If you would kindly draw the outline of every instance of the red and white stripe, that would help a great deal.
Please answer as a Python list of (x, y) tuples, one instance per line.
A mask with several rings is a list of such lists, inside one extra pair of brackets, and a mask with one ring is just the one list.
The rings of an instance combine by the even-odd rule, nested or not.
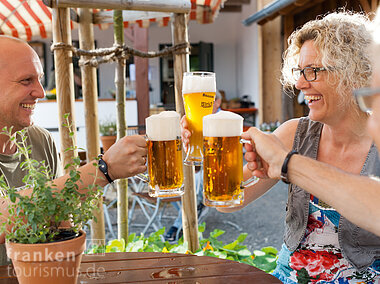
[(41, 0), (0, 0), (0, 34), (9, 35), (27, 40), (31, 40), (33, 36), (40, 36), (44, 38), (51, 37), (51, 9), (45, 6)]
[[(40, 36), (43, 38), (48, 38), (52, 37), (52, 29), (51, 20), (52, 18), (51, 9), (43, 4), (42, 0), (0, 0), (0, 34), (9, 35), (30, 41), (35, 36)], [(212, 23), (218, 14), (220, 7), (226, 0), (191, 0), (192, 7), (190, 14), (190, 20), (195, 20), (200, 24)], [(170, 21), (170, 17), (162, 17), (160, 18), (156, 18), (125, 22), (124, 24), (125, 28), (134, 23), (138, 23), (142, 27), (149, 27), (150, 23), (155, 22), (160, 26), (167, 26)], [(109, 25), (106, 24), (104, 25), (99, 25), (101, 28)]]

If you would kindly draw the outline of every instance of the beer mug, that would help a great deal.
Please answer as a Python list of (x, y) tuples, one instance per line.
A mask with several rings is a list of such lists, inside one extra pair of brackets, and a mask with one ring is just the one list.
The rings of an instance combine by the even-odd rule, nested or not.
[(146, 131), (148, 150), (148, 155), (147, 159), (148, 167), (148, 173), (149, 177), (141, 174), (136, 176), (149, 184), (149, 195), (153, 197), (168, 197), (179, 196), (184, 193), (184, 186), (182, 150), (182, 143), (180, 133), (180, 115), (174, 111), (165, 111), (158, 114), (146, 118)]
[(214, 207), (232, 207), (242, 205), (244, 198), (244, 188), (252, 185), (258, 181), (258, 177), (253, 177), (243, 183), (243, 152), (241, 136), (243, 128), (243, 119), (240, 115), (226, 111), (221, 111), (215, 114), (208, 115), (203, 118), (203, 137), (204, 153), (203, 164), (204, 178), (203, 182), (204, 198), (204, 205)]
[(202, 126), (203, 122), (202, 120), (204, 116), (212, 113), (216, 90), (215, 73), (209, 72), (184, 72), (182, 91), (186, 116), (188, 123), (188, 128), (191, 133), (191, 135), (184, 163), (187, 165), (202, 165), (203, 157), (203, 143)]

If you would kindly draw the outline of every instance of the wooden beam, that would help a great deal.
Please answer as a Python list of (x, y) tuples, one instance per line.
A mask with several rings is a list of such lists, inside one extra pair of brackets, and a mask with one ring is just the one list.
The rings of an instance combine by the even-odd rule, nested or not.
[[(56, 49), (54, 52), (55, 72), (57, 96), (59, 128), (61, 147), (61, 159), (64, 166), (72, 162), (72, 157), (77, 156), (77, 150), (64, 151), (67, 149), (72, 148), (76, 145), (76, 135), (74, 102), (74, 84), (73, 73), (72, 52), (64, 49)], [(53, 44), (62, 43), (69, 45), (72, 45), (70, 24), (70, 13), (68, 8), (52, 8), (52, 15)], [(65, 126), (66, 122), (64, 118), (64, 114), (69, 114), (69, 122), (72, 126), (72, 130), (74, 134), (71, 138), (69, 129)], [(69, 172), (70, 168), (65, 169), (65, 174)]]
[(227, 5), (235, 5), (250, 4), (251, 0), (228, 0), (225, 2), (224, 3), (225, 7)]
[[(190, 166), (184, 165), (184, 194), (181, 198), (182, 202), (182, 218), (184, 241), (188, 242), (188, 248), (192, 253), (199, 249), (198, 229), (197, 208), (195, 184), (195, 175), (194, 166)], [(174, 77), (175, 85), (174, 85), (176, 105), (176, 110), (182, 117), (185, 113), (182, 95), (182, 89), (183, 73), (189, 71), (189, 54), (176, 54), (173, 56), (174, 60)], [(172, 22), (172, 41), (173, 45), (189, 41), (188, 38), (188, 29), (187, 25), (188, 21), (188, 15), (184, 14), (174, 14), (174, 19)]]
[[(145, 120), (149, 115), (149, 108), (150, 104), (149, 99), (149, 92), (148, 69), (148, 59), (134, 56), (134, 61), (136, 73), (136, 96), (138, 107), (138, 125), (145, 125)], [(148, 28), (140, 28), (136, 23), (133, 28), (134, 40), (133, 44), (134, 48), (141, 51), (146, 52), (148, 51)]]
[(302, 4), (304, 5), (291, 5), (285, 9), (284, 9), (280, 11), (279, 12), (280, 15), (293, 15), (301, 12), (319, 4), (322, 2), (324, 2), (327, 0), (315, 0), (311, 1), (306, 1)]
[[(86, 131), (87, 162), (94, 160), (100, 153), (99, 131), (98, 114), (98, 94), (97, 85), (96, 68), (86, 65), (81, 67), (81, 77), (84, 108), (84, 115)], [(82, 7), (79, 11), (80, 24), (79, 27), (79, 43), (81, 49), (90, 50), (95, 49), (94, 38), (94, 34), (92, 22), (92, 14), (90, 10)], [(105, 245), (105, 228), (102, 196), (98, 201), (98, 208), (92, 212), (97, 221), (91, 221), (91, 237), (95, 245)], [(83, 56), (84, 61), (91, 58), (89, 57)]]
[(367, 13), (371, 12), (370, 2), (369, 4), (368, 0), (359, 0), (360, 3), (364, 11)]
[(372, 0), (371, 3), (371, 9), (374, 13), (375, 12), (378, 6), (378, 0)]
[[(170, 13), (158, 12), (134, 11), (125, 11), (127, 10), (123, 11), (123, 21), (132, 21), (149, 19), (165, 17), (169, 17), (173, 14)], [(113, 12), (111, 11), (101, 11), (95, 14), (94, 15), (94, 19), (93, 23), (96, 24), (109, 23), (113, 23)]]
[[(115, 79), (116, 101), (117, 125), (117, 138), (120, 139), (128, 134), (126, 128), (127, 128), (125, 104), (125, 59), (118, 59), (115, 68)], [(117, 180), (117, 217), (118, 239), (128, 240), (128, 178)], [(113, 23), (114, 31), (114, 43), (118, 45), (124, 45), (124, 30), (122, 14), (122, 10), (114, 10), (114, 25)]]
[(50, 7), (63, 8), (84, 8), (101, 9), (124, 10), (153, 11), (164, 12), (186, 13), (190, 12), (191, 6), (190, 0), (43, 0), (44, 4)]
[[(276, 18), (276, 19), (260, 27), (259, 44), (260, 44), (259, 51), (260, 65), (259, 69), (261, 74), (260, 81), (260, 90), (259, 117), (260, 123), (274, 121), (282, 119), (282, 110), (281, 106), (282, 102), (282, 95), (281, 93), (282, 87), (279, 81), (281, 74), (281, 66), (282, 60), (281, 56), (282, 52), (281, 35), (281, 18)], [(257, 8), (261, 8), (270, 2), (270, 0), (260, 0), (259, 3), (261, 5)]]
[[(294, 117), (294, 111), (293, 98), (289, 97), (283, 90), (282, 92), (282, 122), (286, 121)], [(283, 34), (284, 32), (283, 41), (283, 50), (286, 50), (288, 46), (288, 39), (294, 29), (294, 20), (292, 15), (286, 15), (288, 16), (284, 16), (284, 27)]]
[(240, 5), (230, 5), (226, 6), (226, 4), (224, 7), (220, 9), (220, 12), (241, 12), (242, 10), (242, 6)]

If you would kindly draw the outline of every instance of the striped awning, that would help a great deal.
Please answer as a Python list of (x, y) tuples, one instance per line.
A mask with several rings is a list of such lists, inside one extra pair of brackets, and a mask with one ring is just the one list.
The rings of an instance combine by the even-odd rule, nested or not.
[[(29, 41), (35, 36), (40, 36), (43, 38), (51, 37), (52, 32), (51, 21), (52, 18), (51, 9), (43, 4), (42, 0), (0, 0), (0, 34), (3, 34), (24, 39)], [(227, 0), (191, 0), (192, 7), (189, 18), (203, 24), (212, 23), (219, 13), (220, 6)], [(137, 23), (143, 27), (148, 27), (150, 23), (157, 22), (161, 26), (167, 26), (171, 18), (167, 16), (163, 16), (161, 17), (147, 18), (142, 20), (138, 20), (125, 22), (124, 26), (127, 27), (133, 23)], [(105, 28), (108, 25), (100, 25), (101, 28)]]

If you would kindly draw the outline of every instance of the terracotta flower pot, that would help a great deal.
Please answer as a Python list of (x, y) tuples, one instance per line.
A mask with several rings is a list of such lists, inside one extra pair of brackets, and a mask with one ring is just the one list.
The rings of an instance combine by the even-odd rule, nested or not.
[(20, 284), (26, 283), (31, 284), (52, 284), (61, 284), (77, 283), (78, 273), (83, 251), (85, 250), (86, 233), (82, 230), (78, 237), (68, 240), (50, 243), (29, 244), (25, 244), (9, 242), (6, 243), (7, 255), (12, 261), (17, 278)]
[(103, 146), (103, 150), (104, 152), (108, 150), (116, 141), (116, 136), (100, 136), (101, 141)]

